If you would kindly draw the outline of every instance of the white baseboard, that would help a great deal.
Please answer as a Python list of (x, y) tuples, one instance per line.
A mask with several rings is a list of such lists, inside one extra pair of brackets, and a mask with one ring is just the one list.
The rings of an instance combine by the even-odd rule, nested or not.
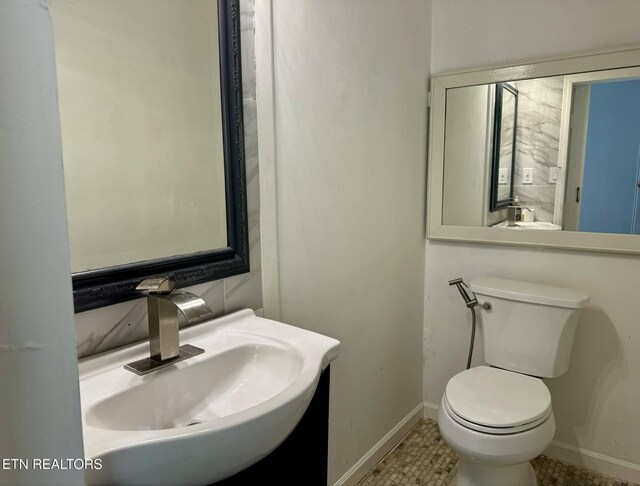
[[(586, 449), (580, 448), (576, 446), (558, 441), (553, 441), (549, 447), (542, 453), (546, 456), (589, 469), (625, 481), (636, 483), (640, 483), (640, 465), (618, 459)], [(439, 405), (427, 402), (424, 402), (424, 417), (437, 421)]]
[(609, 476), (625, 481), (636, 483), (640, 483), (640, 465), (615, 458), (596, 452), (554, 440), (549, 447), (544, 451), (544, 455), (575, 465), (590, 469)]
[(433, 404), (428, 402), (424, 402), (424, 418), (427, 419), (431, 419), (437, 422), (438, 417), (439, 405)]
[(354, 486), (387, 454), (393, 450), (396, 446), (423, 417), (423, 404), (421, 403), (405, 417), (392, 429), (387, 434), (334, 484), (334, 486)]

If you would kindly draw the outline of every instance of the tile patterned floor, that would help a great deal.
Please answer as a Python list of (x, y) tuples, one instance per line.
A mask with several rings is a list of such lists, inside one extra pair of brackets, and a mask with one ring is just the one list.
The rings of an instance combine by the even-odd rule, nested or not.
[[(390, 455), (389, 453), (357, 486), (447, 486), (453, 483), (457, 468), (457, 456), (446, 444), (440, 434), (436, 422), (429, 419), (420, 421)], [(537, 475), (539, 486), (638, 486), (585, 469), (573, 466), (542, 455), (531, 462)]]

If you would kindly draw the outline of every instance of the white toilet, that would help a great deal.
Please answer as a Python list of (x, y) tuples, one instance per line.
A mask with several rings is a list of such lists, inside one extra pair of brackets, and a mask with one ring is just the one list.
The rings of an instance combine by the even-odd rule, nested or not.
[(567, 372), (578, 317), (589, 300), (589, 294), (585, 291), (490, 277), (477, 277), (469, 285), (481, 304), (487, 302), (491, 304), (490, 310), (480, 312), (484, 339), (484, 360), (490, 366), (479, 366), (459, 373), (449, 380), (439, 411), (438, 422), (441, 433), (446, 442), (460, 457), (455, 485), (462, 486), (535, 486), (537, 482), (529, 461), (538, 455), (551, 443), (555, 430), (555, 423), (549, 390), (540, 378), (555, 378)]

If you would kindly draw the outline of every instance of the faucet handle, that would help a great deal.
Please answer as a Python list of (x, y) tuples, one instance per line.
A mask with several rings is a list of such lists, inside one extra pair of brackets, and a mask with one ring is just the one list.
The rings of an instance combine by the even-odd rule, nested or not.
[(141, 291), (147, 293), (157, 293), (159, 294), (168, 293), (172, 291), (175, 285), (175, 282), (173, 278), (168, 276), (162, 276), (160, 277), (154, 277), (143, 280), (136, 288), (137, 291)]

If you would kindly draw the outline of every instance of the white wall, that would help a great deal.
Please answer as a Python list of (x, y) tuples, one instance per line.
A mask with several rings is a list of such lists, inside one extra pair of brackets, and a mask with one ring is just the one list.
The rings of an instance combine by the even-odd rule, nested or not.
[(442, 219), (444, 224), (463, 226), (485, 226), (487, 221), (489, 193), (489, 180), (491, 160), (488, 149), (491, 145), (492, 121), (490, 106), (493, 107), (491, 91), (488, 84), (451, 90), (447, 94), (447, 116), (445, 122), (445, 152), (446, 168), (444, 172), (443, 195), (443, 212)]
[[(591, 292), (592, 300), (579, 324), (570, 371), (565, 376), (549, 381), (558, 426), (556, 440), (635, 464), (640, 464), (640, 386), (640, 301), (640, 257), (634, 256), (499, 246), (428, 242), (426, 256), (424, 396), (427, 402), (438, 404), (449, 377), (464, 369), (470, 329), (469, 316), (455, 290), (447, 286), (447, 279), (459, 276), (467, 278), (485, 274), (583, 288)], [(432, 16), (432, 73), (512, 62), (524, 62), (544, 57), (640, 43), (640, 2), (618, 0), (514, 1), (434, 0)]]
[(560, 2), (549, 0), (528, 1), (524, 0), (433, 0), (431, 50), (433, 75), (447, 71), (532, 60), (563, 54), (579, 53), (588, 50), (611, 48), (638, 43), (640, 39), (640, 26), (637, 21), (640, 10), (640, 4), (634, 0), (564, 0)]
[(421, 374), (423, 291), (425, 162), (426, 158), (426, 94), (429, 60), (429, 30), (430, 2), (419, 0), (292, 1), (276, 0), (273, 5), (277, 169), (282, 321), (339, 338), (343, 345), (342, 354), (332, 366), (329, 468), (330, 484), (335, 482), (422, 401)]
[(0, 305), (0, 459), (18, 458), (28, 460), (29, 469), (0, 467), (0, 485), (83, 484), (83, 470), (47, 470), (33, 468), (33, 459), (68, 459), (83, 458), (79, 387), (73, 328), (73, 313), (65, 206), (59, 116), (57, 104), (52, 25), (46, 3), (39, 0), (0, 1), (0, 294), (2, 298)]

